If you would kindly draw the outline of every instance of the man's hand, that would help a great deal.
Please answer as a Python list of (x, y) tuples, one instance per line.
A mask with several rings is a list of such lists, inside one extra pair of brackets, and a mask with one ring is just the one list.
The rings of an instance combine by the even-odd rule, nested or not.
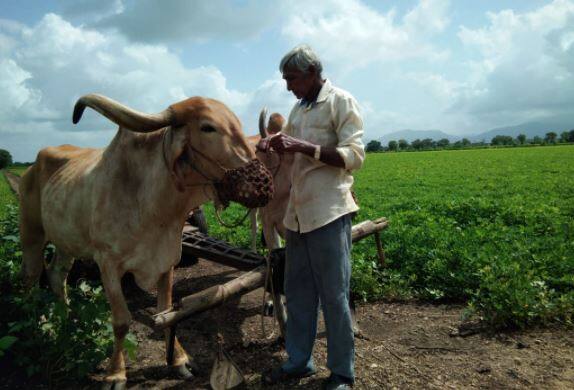
[(269, 146), (279, 153), (293, 153), (298, 152), (307, 154), (314, 151), (314, 145), (306, 141), (304, 141), (282, 133), (279, 133), (273, 136), (268, 137), (269, 141), (268, 140)]
[[(315, 149), (315, 145), (307, 141), (305, 141), (280, 133), (276, 134), (260, 140), (256, 146), (257, 150), (267, 153), (272, 148), (279, 153), (293, 153), (297, 152), (302, 153), (310, 157), (314, 157)], [(321, 147), (320, 161), (328, 165), (341, 168), (345, 168), (345, 163), (342, 157), (337, 151), (335, 147)]]
[(259, 151), (266, 153), (268, 152), (270, 147), (269, 143), (270, 137), (265, 137), (267, 138), (261, 138), (257, 144), (256, 145), (256, 150)]

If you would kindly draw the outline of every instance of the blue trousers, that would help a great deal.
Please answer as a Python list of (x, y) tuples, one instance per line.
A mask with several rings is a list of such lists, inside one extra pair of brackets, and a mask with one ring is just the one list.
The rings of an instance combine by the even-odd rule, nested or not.
[(286, 339), (286, 350), (290, 359), (282, 366), (286, 372), (299, 373), (314, 369), (312, 356), (312, 352), (317, 330), (318, 309), (320, 300), (326, 326), (328, 355), (327, 366), (332, 373), (350, 382), (354, 382), (354, 337), (349, 302), (351, 266), (350, 262), (351, 246), (351, 215), (345, 215), (322, 227), (307, 233), (287, 231), (286, 246), (285, 293), (287, 310)]

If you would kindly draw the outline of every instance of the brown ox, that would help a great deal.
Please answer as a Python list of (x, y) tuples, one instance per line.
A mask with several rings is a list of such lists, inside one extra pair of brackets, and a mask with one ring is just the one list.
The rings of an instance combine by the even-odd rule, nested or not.
[[(274, 197), (267, 205), (251, 212), (252, 249), (256, 250), (257, 222), (257, 213), (261, 220), (263, 236), (266, 246), (269, 250), (279, 248), (281, 245), (280, 238), (285, 238), (286, 231), (283, 224), (283, 220), (289, 200), (291, 184), (291, 171), (294, 155), (292, 154), (286, 154), (280, 155), (273, 151), (267, 153), (256, 150), (256, 156), (271, 172), (273, 176), (274, 188)], [(249, 141), (255, 146), (260, 139), (280, 132), (284, 124), (284, 119), (282, 115), (278, 113), (274, 113), (270, 115), (268, 125), (265, 126), (267, 111), (265, 107), (260, 113), (259, 122), (259, 129), (260, 135), (249, 137)]]
[[(191, 98), (173, 105), (159, 114), (151, 115), (139, 113), (103, 96), (87, 94), (77, 102), (74, 112), (74, 124), (79, 120), (87, 105), (119, 125), (119, 130), (109, 146), (103, 149), (86, 149), (67, 145), (40, 150), (35, 164), (23, 175), (20, 185), (21, 219), (21, 236), (23, 248), (23, 276), (29, 285), (37, 283), (44, 267), (43, 249), (48, 240), (56, 246), (58, 253), (46, 269), (52, 290), (66, 300), (66, 278), (74, 257), (93, 258), (99, 266), (102, 282), (111, 307), (114, 336), (114, 349), (105, 380), (109, 387), (124, 387), (126, 382), (123, 343), (131, 318), (121, 287), (121, 276), (130, 271), (139, 286), (147, 290), (157, 286), (157, 311), (164, 311), (172, 306), (173, 266), (180, 260), (182, 227), (190, 210), (209, 200), (224, 201), (218, 186), (228, 173), (241, 171), (241, 167), (250, 166), (255, 155), (242, 134), (240, 120), (223, 104), (215, 100), (198, 97)], [(190, 358), (176, 340), (173, 366), (179, 374), (190, 378)], [(231, 191), (239, 193), (272, 191), (271, 183), (256, 185), (247, 181)], [(263, 167), (256, 174), (261, 177), (270, 177)]]

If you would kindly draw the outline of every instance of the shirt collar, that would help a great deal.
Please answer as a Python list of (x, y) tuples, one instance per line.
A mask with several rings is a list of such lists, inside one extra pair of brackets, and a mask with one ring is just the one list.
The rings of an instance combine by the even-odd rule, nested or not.
[(328, 79), (326, 79), (321, 88), (315, 100), (313, 101), (307, 101), (305, 98), (301, 99), (299, 104), (302, 106), (310, 108), (315, 104), (320, 103), (326, 100), (328, 96), (332, 89), (332, 85)]

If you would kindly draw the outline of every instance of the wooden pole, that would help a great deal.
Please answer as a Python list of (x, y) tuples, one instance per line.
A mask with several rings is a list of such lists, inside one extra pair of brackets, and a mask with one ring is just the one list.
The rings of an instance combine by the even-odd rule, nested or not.
[(222, 285), (214, 286), (192, 295), (185, 297), (181, 299), (181, 308), (178, 310), (172, 310), (159, 313), (154, 316), (155, 327), (158, 329), (163, 329), (174, 325), (186, 318), (222, 304), (232, 298), (243, 294), (263, 286), (266, 272), (266, 265), (261, 265), (255, 269), (237, 278)]
[(377, 231), (374, 235), (376, 244), (376, 247), (381, 267), (385, 267), (385, 257), (384, 253), (380, 236), (380, 232)]

